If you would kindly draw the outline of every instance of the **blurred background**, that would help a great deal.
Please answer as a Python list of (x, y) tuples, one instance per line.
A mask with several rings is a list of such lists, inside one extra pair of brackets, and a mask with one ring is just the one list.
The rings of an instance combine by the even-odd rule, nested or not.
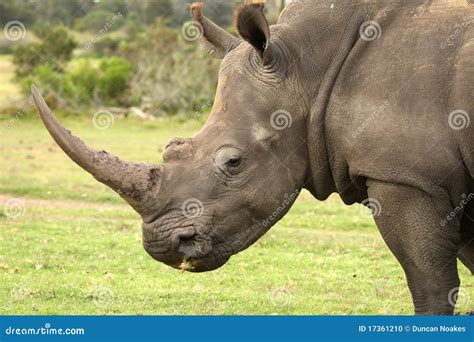
[[(121, 115), (132, 113), (146, 117), (181, 114), (192, 111), (213, 98), (216, 82), (218, 62), (208, 57), (196, 42), (199, 37), (198, 29), (190, 23), (188, 0), (119, 0), (115, 1), (85, 0), (5, 0), (0, 3), (0, 19), (4, 26), (4, 34), (0, 39), (0, 73), (2, 80), (0, 91), (0, 108), (15, 109), (29, 92), (31, 83), (36, 83), (43, 92), (53, 109), (67, 108), (69, 112), (81, 113), (88, 107), (109, 107), (112, 112)], [(232, 31), (234, 1), (207, 0), (205, 14), (225, 29)], [(285, 4), (285, 0), (269, 0), (265, 6), (269, 22), (274, 23)]]

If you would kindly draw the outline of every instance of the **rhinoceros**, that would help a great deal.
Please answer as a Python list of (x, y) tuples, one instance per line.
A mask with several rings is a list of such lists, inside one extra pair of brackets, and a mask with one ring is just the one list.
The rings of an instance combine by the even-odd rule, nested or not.
[(230, 34), (204, 16), (202, 3), (191, 3), (191, 14), (202, 43), (213, 56), (221, 59), (217, 91), (210, 115), (201, 130), (193, 138), (173, 138), (164, 149), (163, 165), (128, 162), (106, 152), (90, 148), (60, 125), (34, 85), (32, 91), (35, 105), (46, 127), (56, 142), (71, 159), (97, 179), (119, 193), (142, 218), (143, 247), (153, 258), (170, 266), (196, 272), (213, 270), (225, 264), (231, 256), (249, 247), (287, 212), (302, 189), (306, 189), (320, 201), (336, 192), (346, 204), (362, 203), (370, 208), (383, 238), (403, 268), (412, 297), (416, 314), (453, 314), (460, 283), (457, 268), (458, 259), (474, 274), (474, 125), (470, 121), (473, 112), (474, 61), (474, 13), (472, 4), (466, 0), (409, 0), (389, 1), (295, 0), (284, 9), (276, 25), (268, 26), (262, 2), (248, 1), (238, 7), (235, 13), (235, 26), (239, 36)]

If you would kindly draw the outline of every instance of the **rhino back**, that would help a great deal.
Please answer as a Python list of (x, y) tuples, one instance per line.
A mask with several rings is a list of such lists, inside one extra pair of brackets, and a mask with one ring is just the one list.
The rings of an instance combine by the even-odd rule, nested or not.
[[(474, 134), (474, 123), (462, 130), (453, 130), (449, 123), (449, 115), (452, 111), (461, 110), (472, 114), (473, 59), (472, 26), (467, 24), (456, 37), (449, 40), (456, 27), (473, 15), (473, 7), (468, 5), (466, 1), (446, 1), (440, 0), (416, 6), (410, 5), (378, 11), (372, 20), (378, 24), (381, 30), (379, 38), (369, 41), (358, 39), (340, 70), (332, 91), (325, 118), (325, 122), (328, 150), (333, 160), (332, 169), (335, 182), (338, 189), (346, 188), (352, 179), (367, 177), (417, 186), (430, 192), (446, 190), (453, 194), (464, 192), (467, 184), (472, 181)], [(466, 163), (470, 168), (471, 175), (465, 171)]]

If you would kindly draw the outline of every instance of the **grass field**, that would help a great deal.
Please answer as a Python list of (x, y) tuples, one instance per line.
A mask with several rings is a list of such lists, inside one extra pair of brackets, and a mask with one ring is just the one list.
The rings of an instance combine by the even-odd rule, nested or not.
[[(139, 217), (116, 195), (79, 168), (61, 152), (37, 118), (20, 118), (1, 134), (1, 167), (0, 204), (15, 203), (19, 206), (18, 217), (12, 218), (3, 213), (0, 219), (0, 314), (291, 314), (412, 314), (412, 303), (401, 268), (380, 237), (367, 209), (356, 206), (347, 207), (335, 196), (324, 202), (318, 202), (304, 191), (287, 216), (275, 226), (251, 248), (235, 256), (221, 269), (209, 273), (195, 274), (176, 271), (152, 260), (142, 248)], [(95, 129), (90, 119), (67, 117), (61, 121), (90, 145), (111, 151), (125, 159), (160, 163), (162, 148), (173, 135), (188, 136), (199, 127), (199, 122), (183, 123), (173, 119), (140, 122), (133, 119), (116, 119), (113, 127), (105, 130)], [(461, 279), (469, 294), (474, 291), (474, 278), (460, 265)], [(458, 311), (473, 309), (459, 306)]]

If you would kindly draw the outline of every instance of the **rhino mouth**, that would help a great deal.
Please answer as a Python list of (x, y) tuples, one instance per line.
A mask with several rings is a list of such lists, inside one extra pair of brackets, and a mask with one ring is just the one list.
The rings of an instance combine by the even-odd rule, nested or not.
[(193, 258), (185, 260), (178, 265), (173, 265), (172, 267), (179, 269), (184, 272), (184, 271), (195, 272), (195, 273), (211, 271), (219, 268), (227, 262), (230, 257), (223, 257), (211, 252), (211, 253), (199, 258)]
[(145, 249), (151, 257), (157, 261), (161, 262), (171, 267), (182, 271), (195, 272), (202, 272), (211, 271), (219, 268), (225, 264), (229, 260), (230, 256), (225, 256), (219, 253), (217, 253), (213, 250), (205, 254), (197, 256), (188, 256), (182, 253), (177, 253), (171, 256), (169, 254), (165, 255), (156, 253), (151, 253), (149, 249), (145, 248)]
[(152, 258), (169, 266), (183, 271), (198, 272), (210, 271), (218, 268), (225, 264), (232, 254), (230, 250), (223, 248), (225, 244), (205, 232), (204, 225), (188, 224), (181, 222), (186, 227), (174, 228), (170, 228), (157, 234), (160, 230), (154, 221), (154, 224), (143, 224), (143, 246), (146, 251)]

